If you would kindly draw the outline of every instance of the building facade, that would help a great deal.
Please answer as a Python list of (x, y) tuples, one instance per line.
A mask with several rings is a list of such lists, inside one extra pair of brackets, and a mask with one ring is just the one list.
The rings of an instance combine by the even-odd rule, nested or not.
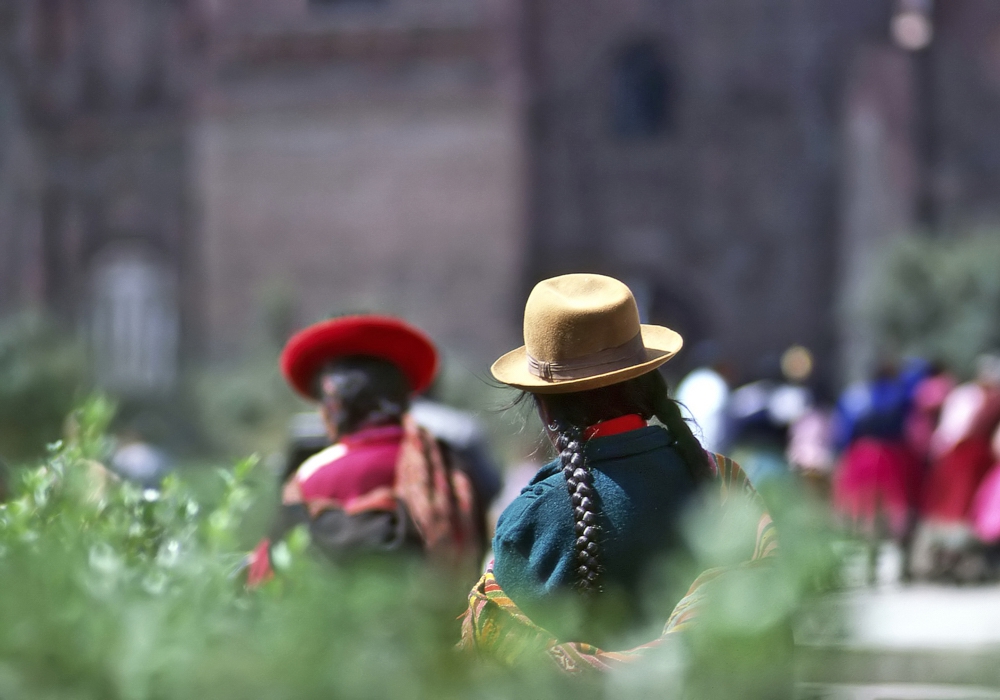
[(217, 2), (210, 20), (209, 86), (201, 96), (193, 132), (193, 182), (198, 195), (198, 232), (203, 272), (207, 350), (216, 359), (238, 353), (269, 302), (261, 297), (285, 294), (293, 303), (296, 324), (356, 310), (382, 311), (403, 316), (425, 328), (441, 345), (467, 358), (483, 359), (518, 335), (511, 311), (522, 265), (523, 140), (520, 129), (517, 61), (510, 26), (514, 19), (509, 3), (445, 0), (233, 2)]
[(517, 336), (512, 310), (521, 267), (523, 153), (511, 5), (490, 0), (375, 0), (188, 0), (137, 4), (127, 0), (19, 0), (4, 18), (5, 52), (0, 72), (0, 147), (0, 256), (3, 263), (0, 308), (43, 307), (88, 338), (99, 383), (127, 393), (161, 392), (174, 386), (182, 360), (232, 362), (251, 352), (279, 296), (286, 332), (329, 315), (360, 310), (394, 313), (411, 319), (460, 356), (482, 359)]
[(0, 247), (5, 265), (0, 304), (5, 310), (27, 306), (43, 309), (91, 340), (97, 377), (104, 386), (125, 392), (165, 392), (174, 386), (187, 324), (198, 304), (186, 283), (195, 273), (189, 216), (186, 115), (197, 86), (200, 35), (198, 9), (192, 2), (138, 4), (124, 0), (92, 2), (23, 0), (5, 5), (1, 89), (9, 106), (2, 132)]
[[(993, 129), (1000, 113), (1000, 10), (993, 0), (847, 0), (803, 3), (798, 0), (572, 0), (59, 0), (15, 0), (0, 19), (0, 308), (44, 307), (89, 338), (101, 382), (123, 390), (162, 391), (173, 385), (184, 359), (228, 362), (250, 352), (280, 306), (278, 336), (313, 320), (355, 310), (384, 311), (410, 317), (475, 370), (518, 341), (522, 300), (538, 278), (575, 269), (605, 272), (629, 281), (648, 320), (677, 327), (694, 347), (712, 347), (745, 377), (764, 372), (791, 342), (814, 348), (829, 378), (862, 375), (875, 353), (865, 329), (843, 310), (857, 305), (874, 256), (887, 241), (923, 227), (944, 236), (995, 224), (1000, 215), (1000, 146)], [(690, 351), (671, 364), (681, 370), (701, 356)]]
[[(987, 0), (940, 2), (893, 0), (800, 3), (794, 0), (569, 2), (565, 0), (527, 0), (523, 33), (531, 153), (529, 280), (573, 268), (606, 271), (629, 280), (641, 292), (649, 319), (677, 326), (694, 346), (704, 339), (745, 378), (772, 370), (780, 350), (795, 342), (814, 348), (828, 378), (863, 375), (877, 351), (851, 311), (880, 248), (892, 238), (926, 226), (942, 233), (963, 231), (972, 223), (998, 220), (996, 140), (990, 123), (997, 119), (996, 50), (1000, 29), (997, 6)], [(704, 353), (690, 353), (678, 367)]]
[(660, 3), (632, 0), (615, 3), (540, 0), (532, 3), (527, 49), (533, 135), (532, 266), (536, 277), (568, 269), (591, 268), (622, 276), (641, 291), (648, 319), (677, 327), (693, 346), (707, 340), (743, 374), (753, 374), (790, 343), (801, 342), (824, 353), (835, 341), (830, 310), (834, 302), (838, 230), (838, 149), (840, 145), (840, 93), (852, 48), (888, 20), (874, 2), (831, 3), (699, 1)]

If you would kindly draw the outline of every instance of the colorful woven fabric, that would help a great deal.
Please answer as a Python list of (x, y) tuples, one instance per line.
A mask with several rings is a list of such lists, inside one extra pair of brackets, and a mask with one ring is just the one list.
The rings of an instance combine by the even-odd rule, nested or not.
[[(586, 643), (561, 641), (527, 617), (505, 593), (494, 578), (491, 566), (469, 594), (469, 607), (462, 620), (462, 638), (458, 648), (493, 658), (505, 664), (512, 665), (546, 656), (565, 672), (606, 671), (619, 665), (636, 661), (652, 650), (664, 644), (671, 635), (688, 628), (697, 617), (707, 597), (708, 583), (740, 567), (714, 568), (701, 574), (674, 608), (659, 637), (645, 644), (623, 651), (606, 651)], [(761, 500), (738, 465), (729, 458), (709, 452), (711, 466), (720, 490), (720, 500), (724, 507), (736, 495), (741, 495), (756, 503), (762, 513), (758, 523), (754, 550), (750, 559), (741, 566), (756, 566), (778, 553), (778, 543), (774, 525)]]
[[(332, 556), (349, 551), (389, 551), (418, 544), (432, 562), (466, 573), (479, 570), (483, 555), (481, 512), (470, 480), (439, 441), (407, 417), (399, 434), (398, 448), (394, 448), (394, 479), (391, 485), (377, 485), (364, 493), (352, 494), (348, 500), (304, 495), (299, 471), (285, 484), (282, 498), (283, 508), (293, 510), (293, 516), (273, 537), (283, 537), (287, 529), (302, 524), (308, 526), (315, 546)], [(248, 557), (250, 585), (264, 582), (273, 575), (270, 564), (270, 540), (264, 540)], [(351, 455), (349, 450), (334, 451), (331, 447), (332, 463)]]
[(471, 562), (475, 565), (481, 562), (481, 534), (477, 516), (477, 507), (471, 482), (464, 472), (449, 462), (438, 441), (408, 417), (404, 423), (404, 435), (396, 465), (395, 495), (404, 504), (422, 539), (428, 555), (437, 560), (444, 559), (454, 563)]

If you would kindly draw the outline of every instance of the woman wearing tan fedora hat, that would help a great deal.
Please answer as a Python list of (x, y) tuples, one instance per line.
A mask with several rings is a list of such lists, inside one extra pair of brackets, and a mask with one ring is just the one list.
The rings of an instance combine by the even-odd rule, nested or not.
[[(634, 633), (657, 619), (664, 635), (682, 629), (698, 614), (700, 578), (672, 611), (650, 608), (644, 596), (659, 563), (685, 553), (680, 517), (706, 483), (719, 483), (724, 495), (753, 492), (739, 468), (728, 459), (704, 451), (685, 422), (658, 369), (681, 350), (682, 337), (666, 327), (641, 324), (635, 300), (627, 286), (613, 278), (591, 274), (572, 274), (541, 281), (528, 297), (524, 319), (525, 345), (500, 357), (491, 368), (495, 378), (532, 396), (559, 456), (541, 469), (499, 519), (494, 540), (494, 562), (470, 594), (470, 607), (463, 621), (462, 647), (512, 663), (543, 651), (565, 669), (602, 668), (637, 657), (663, 638), (634, 647)], [(762, 519), (757, 532), (749, 535), (748, 559), (762, 559), (776, 550), (773, 528), (761, 505)]]

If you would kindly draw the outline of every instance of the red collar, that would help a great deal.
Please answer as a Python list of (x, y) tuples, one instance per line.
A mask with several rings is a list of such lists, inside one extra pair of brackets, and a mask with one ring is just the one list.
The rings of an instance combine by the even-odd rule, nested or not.
[(597, 437), (601, 437), (613, 435), (639, 429), (647, 426), (646, 421), (638, 414), (630, 414), (598, 423), (587, 428), (584, 433), (584, 439), (587, 440)]

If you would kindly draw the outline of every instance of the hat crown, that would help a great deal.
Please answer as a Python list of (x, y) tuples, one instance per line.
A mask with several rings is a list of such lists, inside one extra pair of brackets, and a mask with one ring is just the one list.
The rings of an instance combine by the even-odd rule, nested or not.
[(638, 309), (634, 297), (626, 285), (615, 279), (597, 274), (569, 274), (540, 281), (530, 294), (525, 307), (524, 328), (525, 349), (530, 356), (542, 362), (556, 363), (588, 356), (623, 345), (636, 337), (641, 331)]

